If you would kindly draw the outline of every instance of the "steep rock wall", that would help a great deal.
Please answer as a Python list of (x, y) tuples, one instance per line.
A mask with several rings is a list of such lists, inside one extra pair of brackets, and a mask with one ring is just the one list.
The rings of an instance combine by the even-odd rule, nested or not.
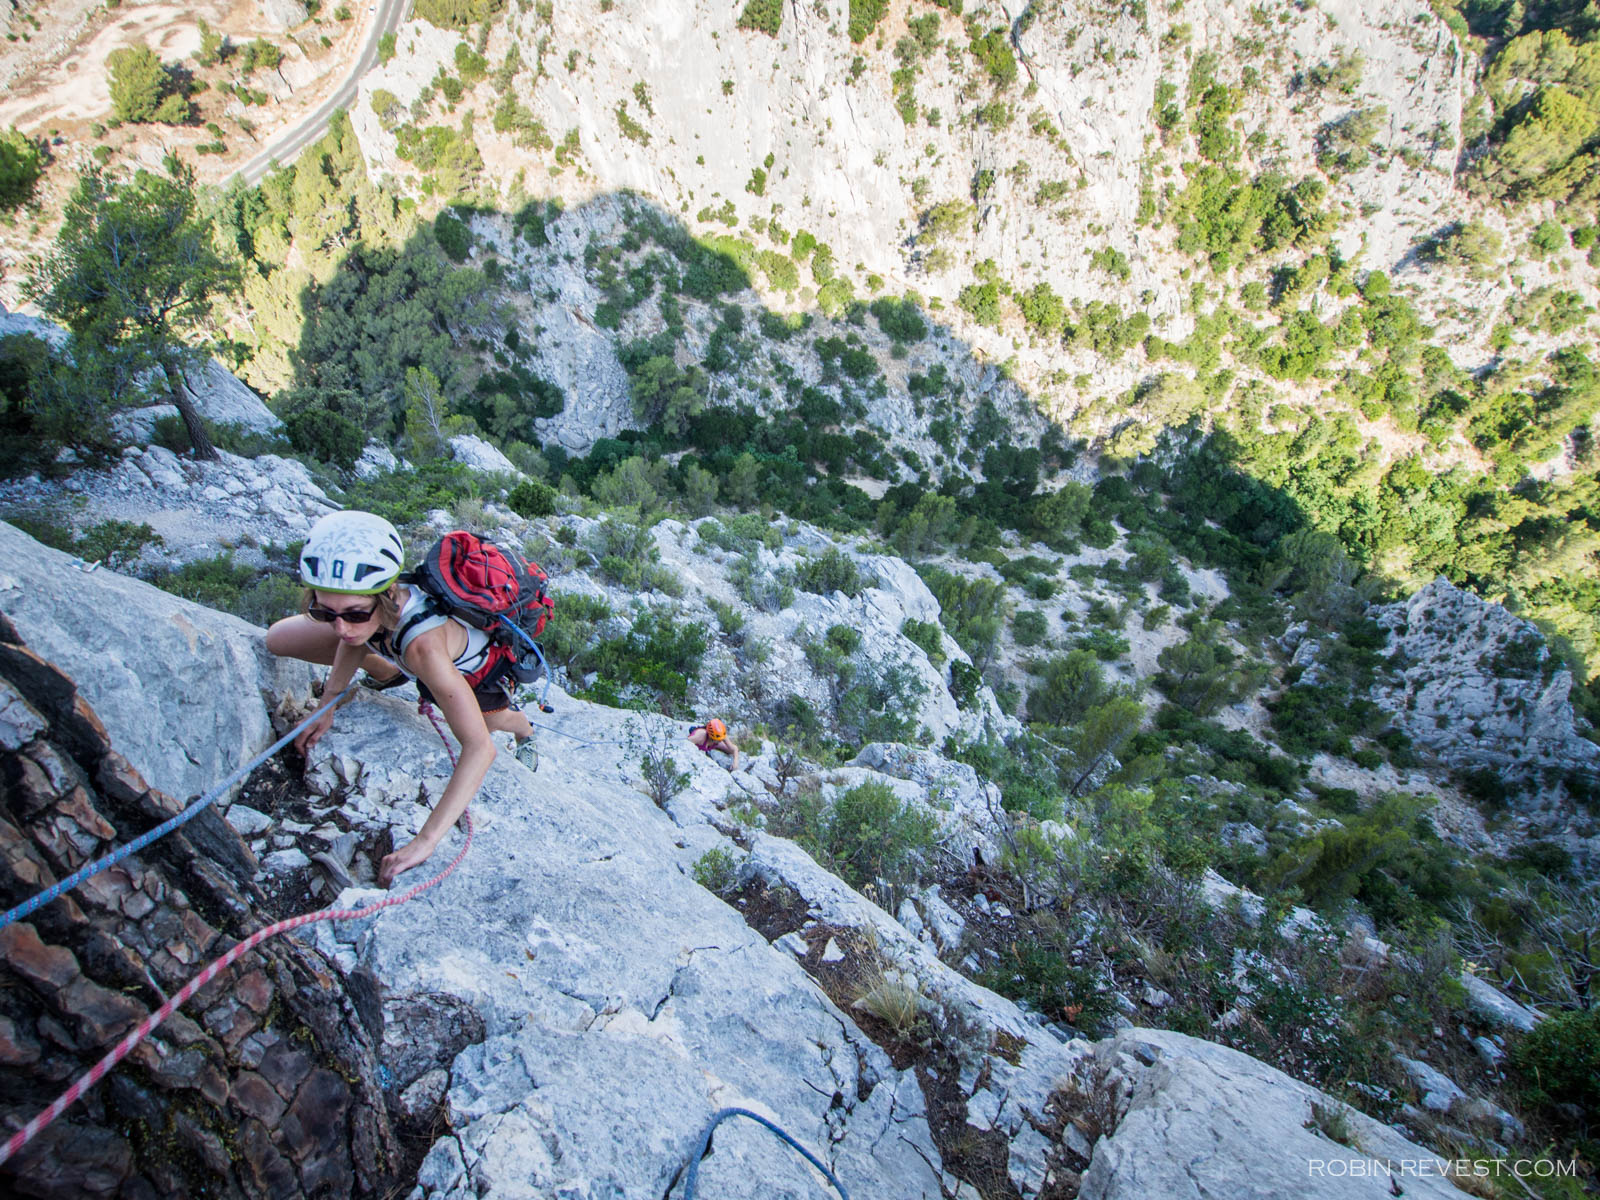
[[(303, 944), (275, 939), (213, 981), (97, 1087), (0, 1169), (0, 1191), (26, 1197), (287, 1196), (382, 1196), (401, 1159), (376, 1078), (374, 1049), (327, 965)], [(0, 932), (0, 1119), (8, 1136), (235, 939), (260, 927), (253, 855), (219, 817), (209, 814)], [(0, 621), (0, 903), (7, 908), (183, 807), (144, 782), (66, 675), (17, 641), (15, 630)]]

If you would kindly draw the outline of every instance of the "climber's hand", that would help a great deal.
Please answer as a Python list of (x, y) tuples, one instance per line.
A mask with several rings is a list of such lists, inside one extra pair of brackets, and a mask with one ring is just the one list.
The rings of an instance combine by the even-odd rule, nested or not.
[(334, 718), (334, 711), (330, 710), (315, 721), (308, 725), (296, 738), (294, 744), (296, 749), (303, 755), (307, 754), (332, 726)]
[(414, 839), (381, 860), (378, 872), (378, 883), (385, 888), (390, 887), (398, 876), (408, 870), (420, 865), (430, 857), (435, 847), (432, 843), (419, 838)]

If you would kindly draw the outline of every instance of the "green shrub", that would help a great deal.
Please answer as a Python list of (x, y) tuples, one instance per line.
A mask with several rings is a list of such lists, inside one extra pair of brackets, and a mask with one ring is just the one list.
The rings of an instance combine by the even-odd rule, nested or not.
[(783, 16), (783, 0), (749, 0), (736, 23), (738, 28), (762, 32), (770, 36), (776, 37), (781, 27)]
[(463, 31), (492, 19), (500, 14), (506, 8), (506, 0), (417, 0), (414, 9), (414, 15), (433, 24), (439, 28)]
[(642, 146), (649, 146), (651, 135), (628, 111), (628, 102), (624, 100), (619, 102), (615, 110), (615, 114), (620, 131), (624, 137)]
[(853, 43), (860, 44), (878, 24), (886, 13), (888, 5), (887, 0), (850, 0), (849, 9), (848, 34)]
[(800, 589), (820, 595), (829, 595), (839, 590), (852, 598), (858, 597), (865, 588), (873, 585), (876, 580), (864, 574), (850, 556), (836, 548), (831, 547), (821, 555), (803, 561), (794, 570), (794, 582)]
[(709, 597), (706, 602), (718, 620), (719, 626), (723, 634), (737, 642), (745, 626), (745, 616), (741, 610), (714, 597)]
[(641, 522), (614, 516), (591, 527), (586, 538), (587, 547), (597, 558), (601, 575), (618, 586), (638, 590), (656, 589), (671, 595), (681, 594), (682, 586), (675, 573), (660, 563), (660, 552), (650, 528)]
[(969, 710), (975, 706), (979, 690), (983, 684), (982, 676), (978, 669), (969, 663), (957, 660), (951, 663), (950, 669), (949, 692), (960, 709)]
[(597, 642), (601, 625), (612, 617), (613, 612), (606, 600), (581, 593), (560, 594), (556, 598), (556, 618), (548, 624), (541, 640), (541, 645), (550, 663), (569, 668), (576, 659)]
[(770, 571), (762, 568), (753, 555), (744, 555), (729, 566), (729, 578), (742, 600), (763, 612), (777, 612), (787, 608), (794, 603), (794, 588)]
[(1330, 89), (1345, 94), (1352, 94), (1360, 84), (1364, 66), (1364, 56), (1360, 50), (1351, 50), (1340, 46), (1331, 61), (1325, 61), (1313, 67), (1305, 74), (1311, 86), (1321, 89)]
[(522, 517), (530, 519), (554, 515), (558, 510), (557, 504), (558, 494), (555, 489), (538, 480), (524, 479), (511, 490), (507, 497), (507, 504)]
[(1524, 1078), (1524, 1095), (1529, 1102), (1549, 1111), (1559, 1120), (1559, 1106), (1572, 1105), (1592, 1118), (1600, 1109), (1600, 1007), (1586, 1011), (1571, 1011), (1551, 1015), (1512, 1047), (1511, 1059)]
[(934, 848), (938, 825), (932, 816), (901, 800), (887, 783), (869, 782), (843, 793), (823, 817), (819, 845), (811, 847), (852, 886), (862, 890), (883, 883), (892, 894), (914, 884)]
[(189, 104), (176, 79), (153, 49), (142, 43), (120, 47), (108, 53), (105, 61), (109, 76), (109, 90), (115, 116), (119, 121), (140, 123), (149, 122), (180, 124), (189, 119)]
[(209, 559), (199, 560), (150, 576), (149, 581), (164, 590), (207, 607), (228, 612), (258, 626), (264, 626), (297, 610), (302, 592), (299, 582), (283, 571), (270, 571), (235, 563), (231, 555), (226, 553)]
[(936, 623), (919, 621), (913, 618), (907, 618), (903, 621), (900, 633), (924, 651), (933, 665), (937, 667), (943, 664), (946, 658), (942, 642), (942, 631)]
[(1116, 1011), (1114, 987), (1097, 965), (1074, 965), (1068, 955), (1070, 947), (1055, 945), (1049, 940), (1013, 939), (1001, 949), (999, 961), (981, 971), (976, 981), (1011, 1000), (1025, 1002), (1037, 1012), (1052, 1014), (1071, 1013), (1073, 1025), (1095, 1036), (1109, 1031), (1108, 1023)]
[(979, 36), (974, 36), (969, 45), (970, 51), (984, 68), (996, 89), (1003, 89), (1015, 81), (1018, 70), (1015, 56), (1010, 43), (1009, 31), (1004, 28), (997, 28)]
[(696, 882), (718, 896), (727, 896), (733, 892), (738, 882), (738, 864), (732, 854), (720, 847), (713, 847), (702, 855), (693, 865), (692, 875)]
[(465, 261), (473, 242), (473, 237), (467, 225), (449, 209), (440, 212), (435, 219), (433, 227), (436, 241), (451, 260), (458, 263)]
[(100, 522), (86, 529), (71, 548), (80, 557), (88, 561), (102, 561), (111, 568), (121, 570), (133, 563), (147, 547), (158, 547), (164, 545), (164, 539), (147, 524), (112, 519)]
[(909, 297), (902, 299), (891, 297), (881, 297), (871, 302), (870, 310), (884, 333), (899, 343), (914, 343), (922, 341), (927, 335), (928, 328), (917, 302)]
[(351, 480), (344, 489), (347, 507), (374, 512), (401, 527), (423, 521), (431, 510), (438, 508), (450, 509), (463, 497), (478, 495), (483, 485), (483, 478), (459, 463), (434, 461), (420, 464), (413, 470), (401, 469), (362, 479)]
[(1030, 720), (1065, 726), (1077, 722), (1092, 707), (1103, 699), (1107, 690), (1104, 674), (1097, 657), (1087, 649), (1076, 649), (1063, 656), (1053, 658), (1045, 665), (1042, 682), (1029, 692), (1028, 699), (1028, 715)]
[(44, 157), (39, 140), (12, 127), (0, 135), (0, 209), (14, 209), (32, 199), (35, 186), (44, 168)]
[(323, 409), (307, 408), (289, 415), (284, 422), (290, 443), (295, 450), (347, 470), (353, 468), (365, 447), (366, 435), (359, 425), (338, 413)]
[(1330, 173), (1359, 170), (1370, 161), (1370, 149), (1387, 116), (1386, 108), (1380, 104), (1372, 107), (1351, 112), (1322, 126), (1317, 137), (1317, 164)]
[(1006, 609), (1005, 584), (989, 579), (966, 579), (934, 566), (918, 567), (918, 573), (941, 605), (941, 622), (979, 669), (988, 662), (994, 651), (1003, 627)]
[(758, 513), (728, 515), (722, 519), (707, 519), (698, 526), (699, 537), (704, 541), (721, 549), (750, 555), (759, 546), (774, 550), (782, 544), (782, 536), (772, 523)]
[(1078, 649), (1091, 652), (1102, 661), (1112, 662), (1126, 657), (1130, 648), (1129, 640), (1110, 630), (1098, 629), (1076, 637), (1075, 644)]
[(595, 671), (610, 688), (592, 688), (588, 696), (603, 703), (614, 703), (613, 696), (623, 699), (622, 707), (639, 706), (679, 711), (686, 698), (688, 684), (698, 673), (708, 640), (706, 628), (698, 623), (678, 623), (666, 609), (644, 609), (638, 613), (628, 634), (604, 640), (579, 658), (579, 669)]
[(1012, 636), (1017, 645), (1028, 647), (1037, 646), (1044, 641), (1047, 629), (1047, 621), (1044, 614), (1036, 610), (1023, 610), (1016, 613), (1012, 622)]
[(999, 287), (994, 281), (964, 286), (958, 294), (958, 304), (981, 325), (998, 328), (1001, 316)]

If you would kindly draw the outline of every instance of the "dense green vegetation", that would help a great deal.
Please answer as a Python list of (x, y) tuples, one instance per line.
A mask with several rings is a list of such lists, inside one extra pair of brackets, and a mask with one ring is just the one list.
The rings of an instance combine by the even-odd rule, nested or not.
[(191, 110), (183, 82), (171, 72), (152, 49), (142, 43), (111, 50), (106, 60), (113, 111), (117, 119), (123, 121), (180, 124), (190, 120)]

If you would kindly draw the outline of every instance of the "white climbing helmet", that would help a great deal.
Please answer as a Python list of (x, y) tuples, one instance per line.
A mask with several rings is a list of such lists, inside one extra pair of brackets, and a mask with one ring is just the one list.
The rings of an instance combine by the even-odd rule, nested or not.
[(300, 556), (300, 576), (307, 586), (318, 590), (355, 595), (372, 595), (384, 591), (395, 581), (403, 567), (403, 546), (397, 531), (390, 522), (372, 513), (352, 510), (328, 514), (317, 521), (310, 530)]

